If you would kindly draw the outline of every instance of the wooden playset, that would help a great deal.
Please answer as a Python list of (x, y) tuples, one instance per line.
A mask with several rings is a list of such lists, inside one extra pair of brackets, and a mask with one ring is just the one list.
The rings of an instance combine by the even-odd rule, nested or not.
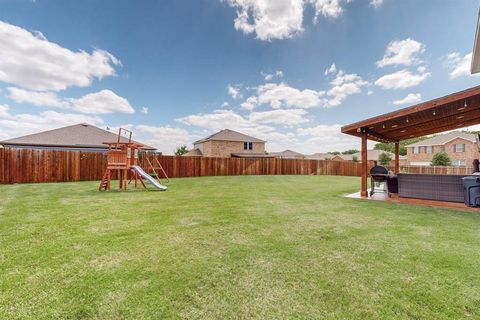
[[(166, 187), (161, 184), (155, 169), (147, 158), (148, 163), (155, 175), (155, 178), (145, 172), (139, 165), (139, 153), (142, 147), (142, 145), (131, 140), (132, 132), (121, 127), (119, 130), (117, 141), (113, 142), (103, 142), (108, 145), (107, 160), (107, 166), (99, 187), (99, 191), (105, 190), (106, 191), (110, 190), (112, 174), (116, 171), (119, 182), (119, 188), (125, 190), (133, 180), (136, 189), (139, 181), (144, 188), (146, 188), (144, 178), (154, 185), (157, 189), (166, 190)], [(128, 133), (128, 139), (124, 138), (122, 140), (122, 132)], [(161, 166), (158, 160), (154, 157), (158, 165), (166, 176), (165, 172)], [(130, 175), (130, 179), (127, 181)]]

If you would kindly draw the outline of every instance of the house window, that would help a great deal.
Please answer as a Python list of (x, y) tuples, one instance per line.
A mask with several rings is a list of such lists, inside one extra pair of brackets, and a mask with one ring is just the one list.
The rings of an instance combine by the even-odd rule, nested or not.
[(466, 166), (466, 160), (455, 160), (451, 163), (455, 166)]
[(413, 147), (412, 150), (413, 154), (419, 154), (420, 152), (420, 147)]
[(458, 153), (465, 152), (465, 144), (461, 143), (463, 144), (454, 144), (454, 152)]
[(253, 148), (253, 143), (251, 142), (244, 142), (244, 150), (252, 150)]
[(426, 146), (425, 149), (425, 153), (433, 153), (433, 146)]

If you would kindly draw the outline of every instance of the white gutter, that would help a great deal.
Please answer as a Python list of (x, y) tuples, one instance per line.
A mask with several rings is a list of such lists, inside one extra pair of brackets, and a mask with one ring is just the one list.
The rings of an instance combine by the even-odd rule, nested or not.
[(479, 16), (477, 19), (477, 25), (473, 51), (471, 65), (471, 69), (470, 67), (471, 74), (479, 73), (480, 71), (480, 13), (479, 11)]

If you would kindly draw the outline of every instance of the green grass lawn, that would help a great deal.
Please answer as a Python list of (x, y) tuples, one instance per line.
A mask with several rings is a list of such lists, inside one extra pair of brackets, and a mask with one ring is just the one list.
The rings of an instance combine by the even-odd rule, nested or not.
[(174, 179), (166, 192), (137, 191), (100, 193), (97, 182), (0, 186), (0, 318), (5, 319), (124, 319), (171, 319), (278, 319), (282, 318), (317, 319), (480, 319), (480, 214), (342, 198), (344, 194), (359, 190), (358, 178), (306, 176), (243, 176)]

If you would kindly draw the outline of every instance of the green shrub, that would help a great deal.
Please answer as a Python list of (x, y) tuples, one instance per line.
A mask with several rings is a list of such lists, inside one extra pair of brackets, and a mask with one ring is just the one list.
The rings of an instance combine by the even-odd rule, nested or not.
[(451, 165), (451, 161), (448, 155), (445, 151), (441, 151), (439, 152), (434, 154), (433, 156), (431, 165), (434, 166), (449, 166)]
[(384, 152), (379, 155), (379, 164), (382, 165), (389, 165), (392, 160), (392, 156), (391, 158), (390, 154)]
[(186, 145), (182, 145), (182, 146), (176, 148), (175, 155), (180, 156), (187, 153), (188, 151), (188, 149)]

